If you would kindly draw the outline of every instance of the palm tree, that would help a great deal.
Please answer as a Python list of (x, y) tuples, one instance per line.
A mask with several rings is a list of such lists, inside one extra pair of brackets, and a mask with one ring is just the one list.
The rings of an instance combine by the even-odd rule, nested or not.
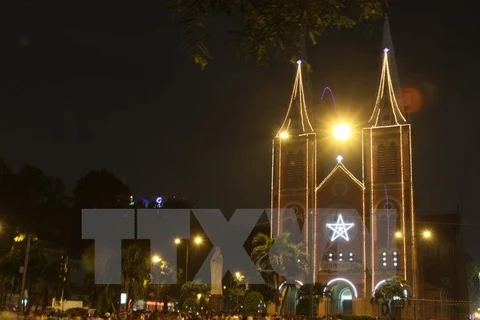
[[(274, 290), (273, 301), (276, 305), (277, 312), (284, 310), (284, 297), (288, 295), (289, 291), (296, 288), (295, 280), (305, 277), (309, 271), (309, 260), (303, 243), (296, 244), (290, 241), (290, 234), (286, 232), (279, 235), (274, 239), (265, 234), (261, 233), (254, 236), (253, 241), (253, 250), (251, 254), (252, 259), (259, 268), (270, 288)], [(279, 291), (280, 285), (285, 282), (282, 292)]]
[(399, 309), (403, 307), (405, 300), (409, 301), (411, 294), (411, 289), (407, 281), (397, 275), (385, 281), (374, 293), (373, 302), (381, 305), (383, 315), (391, 317), (392, 319), (392, 307), (394, 307), (394, 312), (393, 317), (397, 319), (399, 315), (398, 313)]

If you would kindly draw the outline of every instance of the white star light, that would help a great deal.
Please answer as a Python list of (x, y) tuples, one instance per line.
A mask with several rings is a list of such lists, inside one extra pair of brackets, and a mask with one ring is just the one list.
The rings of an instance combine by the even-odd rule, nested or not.
[(326, 225), (329, 229), (333, 230), (333, 234), (331, 240), (332, 242), (338, 238), (339, 237), (341, 237), (347, 241), (349, 241), (349, 237), (347, 231), (353, 227), (355, 223), (345, 223), (341, 214), (339, 214), (338, 218), (336, 223), (327, 223)]

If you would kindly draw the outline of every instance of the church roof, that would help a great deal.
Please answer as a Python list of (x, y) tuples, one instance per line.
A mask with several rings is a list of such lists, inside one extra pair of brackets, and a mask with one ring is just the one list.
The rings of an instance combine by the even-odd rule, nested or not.
[(300, 134), (311, 133), (315, 132), (308, 116), (304, 88), (302, 73), (302, 63), (300, 59), (297, 63), (297, 70), (292, 93), (286, 115), (281, 127), (277, 135), (278, 137), (282, 134)]
[(316, 191), (320, 190), (330, 179), (332, 177), (338, 172), (343, 172), (357, 185), (363, 190), (364, 186), (362, 182), (355, 177), (346, 167), (340, 160), (331, 171), (325, 178), (318, 186), (316, 189)]
[(399, 79), (396, 66), (392, 38), (390, 33), (390, 29), (387, 16), (385, 18), (382, 46), (383, 46), (383, 52), (382, 65), (378, 90), (373, 112), (368, 122), (373, 127), (403, 124), (407, 123), (404, 107)]

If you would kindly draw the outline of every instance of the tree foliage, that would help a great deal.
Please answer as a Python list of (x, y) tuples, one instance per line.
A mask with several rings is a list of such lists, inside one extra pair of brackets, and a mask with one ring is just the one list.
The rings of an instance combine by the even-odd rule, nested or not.
[[(134, 243), (122, 248), (121, 284), (97, 284), (95, 281), (95, 265), (93, 246), (89, 247), (84, 255), (83, 260), (84, 267), (87, 271), (85, 282), (90, 294), (93, 306), (103, 311), (110, 310), (115, 310), (116, 303), (121, 292), (127, 293), (128, 297), (134, 301), (144, 297), (151, 280), (150, 255), (138, 245)], [(108, 282), (112, 280), (108, 278), (110, 274), (107, 269), (96, 275), (104, 282)], [(105, 257), (107, 260), (112, 257)]]
[(259, 309), (259, 305), (263, 305), (265, 302), (265, 300), (262, 294), (258, 292), (254, 291), (248, 293), (245, 297), (244, 304), (244, 308), (242, 308), (242, 312), (244, 316), (246, 316), (258, 313)]
[[(60, 298), (63, 285), (63, 280), (65, 276), (61, 267), (62, 263), (62, 256), (57, 252), (48, 248), (43, 241), (39, 240), (35, 237), (31, 243), (25, 289), (32, 295), (37, 295), (38, 299), (35, 308), (37, 309), (46, 308), (50, 303), (52, 298)], [(1, 299), (1, 305), (5, 306), (8, 292), (14, 292), (20, 288), (22, 274), (18, 272), (18, 268), (24, 264), (26, 245), (26, 237), (18, 237), (18, 242), (15, 242), (10, 251), (0, 258), (0, 267)], [(29, 308), (33, 307), (29, 304)]]
[(2, 231), (5, 236), (4, 239), (10, 239), (14, 237), (15, 230), (20, 227), (25, 231), (37, 234), (39, 238), (45, 241), (54, 242), (64, 244), (64, 240), (67, 235), (69, 230), (66, 228), (58, 228), (59, 225), (66, 226), (70, 220), (69, 200), (63, 182), (58, 178), (46, 175), (42, 170), (36, 167), (28, 165), (22, 167), (19, 171), (15, 173), (8, 169), (5, 164), (0, 163), (1, 170), (0, 181), (0, 210), (2, 227)]
[(396, 308), (392, 311), (398, 311), (399, 308), (404, 306), (404, 302), (409, 300), (411, 298), (412, 292), (410, 287), (407, 281), (402, 278), (398, 276), (391, 277), (393, 278), (388, 279), (379, 287), (378, 287), (374, 293), (373, 301), (378, 304), (382, 305), (382, 312), (386, 315), (391, 315), (392, 309), (394, 307)]
[(205, 68), (212, 57), (207, 41), (212, 19), (221, 15), (230, 17), (233, 27), (230, 31), (234, 40), (238, 42), (243, 52), (249, 57), (254, 57), (259, 63), (268, 63), (275, 55), (280, 54), (290, 60), (295, 61), (303, 53), (305, 41), (316, 44), (318, 38), (328, 30), (334, 28), (350, 28), (363, 21), (374, 21), (382, 17), (387, 4), (387, 0), (312, 0), (294, 1), (272, 0), (169, 0), (167, 8), (174, 12), (174, 20), (184, 26), (183, 34), (185, 38), (184, 47), (190, 54), (194, 62)]
[(467, 265), (468, 283), (469, 294), (470, 296), (470, 300), (475, 301), (480, 301), (480, 261), (469, 261)]
[(259, 268), (259, 270), (264, 277), (271, 291), (271, 295), (264, 297), (277, 305), (277, 309), (282, 310), (283, 306), (280, 304), (279, 287), (282, 282), (287, 281), (282, 294), (286, 295), (290, 289), (294, 288), (296, 279), (301, 279), (309, 274), (309, 260), (304, 247), (302, 243), (296, 244), (291, 241), (289, 232), (286, 232), (279, 235), (274, 239), (263, 233), (259, 233), (253, 237), (253, 249), (251, 254), (251, 258)]
[(105, 169), (103, 170), (93, 170), (83, 177), (79, 179), (73, 192), (75, 207), (80, 209), (95, 208), (109, 209), (116, 208), (127, 208), (128, 206), (130, 193), (129, 187), (111, 172)]

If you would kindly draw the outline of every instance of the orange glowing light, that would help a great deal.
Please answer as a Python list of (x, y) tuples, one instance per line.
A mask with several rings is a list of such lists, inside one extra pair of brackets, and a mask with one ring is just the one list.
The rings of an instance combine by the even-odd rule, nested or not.
[(421, 109), (422, 105), (422, 97), (420, 93), (417, 89), (409, 87), (410, 88), (403, 88), (402, 91), (404, 106), (406, 112), (409, 113), (413, 113), (417, 112)]

